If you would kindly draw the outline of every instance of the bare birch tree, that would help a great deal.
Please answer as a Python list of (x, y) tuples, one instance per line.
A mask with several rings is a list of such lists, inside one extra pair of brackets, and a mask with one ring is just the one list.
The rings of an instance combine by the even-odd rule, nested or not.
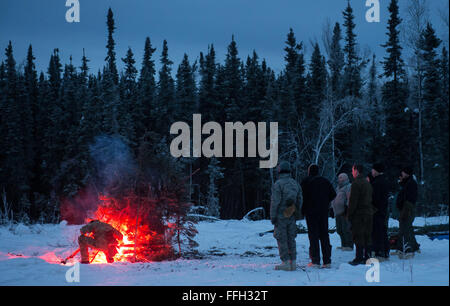
[(418, 124), (419, 167), (420, 167), (419, 181), (422, 183), (424, 179), (424, 165), (423, 142), (423, 78), (424, 68), (420, 48), (420, 42), (422, 33), (425, 28), (427, 23), (429, 20), (429, 9), (426, 0), (409, 0), (408, 5), (406, 8), (406, 18), (403, 31), (405, 44), (412, 50), (414, 55), (412, 57), (409, 61), (408, 67), (413, 69), (415, 73), (415, 99), (417, 104)]

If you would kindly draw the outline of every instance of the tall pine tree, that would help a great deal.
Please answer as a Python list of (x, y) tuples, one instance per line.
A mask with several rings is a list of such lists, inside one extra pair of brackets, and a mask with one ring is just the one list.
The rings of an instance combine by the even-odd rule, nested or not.
[(384, 108), (386, 112), (386, 141), (383, 142), (385, 151), (384, 160), (387, 166), (387, 172), (391, 178), (396, 178), (401, 168), (406, 165), (414, 166), (417, 160), (416, 145), (413, 135), (414, 129), (414, 125), (412, 121), (412, 114), (408, 110), (406, 101), (407, 97), (406, 78), (403, 60), (401, 56), (402, 48), (400, 44), (400, 33), (399, 28), (401, 21), (399, 14), (398, 0), (391, 0), (389, 7), (390, 17), (388, 23), (388, 41), (383, 46), (386, 50), (387, 55), (382, 62), (383, 66), (383, 75), (386, 80), (382, 88), (382, 100)]
[(424, 66), (423, 81), (423, 98), (424, 122), (423, 126), (424, 146), (424, 164), (425, 168), (424, 175), (426, 197), (429, 203), (434, 205), (441, 204), (443, 200), (443, 196), (447, 185), (442, 185), (445, 174), (448, 170), (443, 168), (444, 160), (448, 158), (448, 152), (443, 152), (445, 145), (445, 141), (442, 137), (442, 133), (447, 132), (442, 129), (448, 118), (443, 118), (442, 113), (448, 104), (442, 99), (441, 90), (440, 60), (437, 53), (438, 48), (442, 41), (437, 37), (435, 31), (429, 22), (422, 34), (420, 44)]

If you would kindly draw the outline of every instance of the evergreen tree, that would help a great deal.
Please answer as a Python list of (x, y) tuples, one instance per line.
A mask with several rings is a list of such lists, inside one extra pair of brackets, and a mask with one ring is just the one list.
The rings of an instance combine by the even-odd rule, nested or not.
[(328, 66), (329, 64), (331, 74), (330, 79), (332, 92), (335, 99), (340, 99), (343, 97), (342, 90), (343, 92), (342, 79), (342, 70), (344, 66), (344, 54), (341, 47), (340, 43), (342, 39), (342, 35), (341, 30), (339, 23), (336, 23), (333, 31), (332, 42), (330, 48), (330, 58), (328, 61)]
[(395, 178), (401, 168), (407, 164), (412, 166), (417, 159), (416, 146), (413, 136), (414, 127), (411, 112), (407, 112), (407, 90), (405, 82), (405, 75), (404, 64), (401, 55), (402, 48), (399, 41), (399, 26), (401, 22), (397, 0), (391, 0), (389, 7), (390, 17), (388, 23), (388, 41), (382, 46), (386, 49), (387, 55), (382, 63), (383, 65), (383, 75), (386, 80), (382, 89), (382, 96), (383, 106), (386, 112), (386, 140), (383, 144), (385, 145), (385, 162), (387, 166), (389, 177)]
[(223, 112), (223, 104), (220, 103), (219, 98), (216, 91), (216, 75), (217, 71), (216, 66), (216, 56), (214, 46), (211, 44), (208, 48), (208, 52), (204, 57), (203, 53), (200, 53), (199, 67), (200, 79), (198, 98), (198, 107), (199, 111), (205, 118), (205, 120), (211, 121), (218, 121), (220, 117)]
[(86, 56), (85, 53), (85, 49), (83, 48), (82, 64), (80, 67), (81, 74), (80, 75), (82, 84), (83, 84), (84, 86), (88, 79), (89, 74), (88, 76), (89, 69), (88, 64), (89, 60)]
[(241, 107), (243, 106), (241, 102), (242, 94), (242, 83), (243, 85), (241, 66), (241, 61), (238, 55), (238, 51), (236, 42), (233, 34), (231, 43), (228, 46), (225, 62), (224, 69), (225, 76), (224, 85), (224, 96), (223, 96), (227, 121), (233, 122), (241, 120), (245, 114), (242, 113)]
[(106, 47), (108, 51), (107, 52), (107, 58), (106, 56), (105, 60), (107, 63), (107, 70), (115, 85), (116, 84), (117, 86), (119, 78), (116, 63), (115, 42), (113, 36), (113, 35), (116, 28), (115, 25), (114, 16), (112, 11), (110, 7), (107, 16), (108, 39)]
[[(38, 100), (39, 93), (38, 84), (37, 73), (34, 62), (35, 58), (33, 54), (32, 46), (30, 45), (28, 49), (26, 64), (24, 68), (24, 75), (26, 95), (26, 105), (23, 109), (23, 119), (24, 125), (22, 128), (24, 132), (25, 143), (27, 155), (27, 159), (29, 163), (28, 167), (30, 183), (30, 190), (36, 190), (38, 185), (37, 180), (38, 178), (36, 174), (39, 168), (39, 157), (37, 154), (39, 144), (37, 140), (39, 139), (37, 128)], [(36, 210), (33, 210), (30, 217), (36, 217)], [(30, 192), (30, 199), (34, 193)], [(28, 125), (24, 124), (28, 123)]]
[(118, 87), (119, 78), (116, 63), (115, 43), (113, 35), (116, 28), (112, 10), (108, 9), (107, 20), (108, 36), (106, 48), (107, 48), (107, 55), (105, 59), (106, 63), (106, 66), (103, 71), (101, 100), (103, 105), (102, 116), (102, 131), (107, 134), (119, 134), (120, 130), (120, 125), (117, 117), (119, 109), (120, 95)]
[(344, 91), (345, 96), (360, 98), (362, 93), (360, 92), (362, 84), (360, 73), (360, 59), (357, 53), (357, 48), (356, 35), (354, 31), (356, 26), (354, 22), (354, 18), (353, 10), (350, 4), (350, 1), (348, 1), (347, 6), (343, 13), (344, 17), (345, 37), (345, 41), (344, 52), (345, 56), (344, 77), (343, 81)]
[(279, 103), (279, 109), (276, 120), (280, 122), (280, 129), (282, 133), (290, 133), (297, 128), (298, 121), (306, 116), (304, 112), (306, 108), (304, 104), (304, 100), (306, 93), (306, 85), (304, 57), (302, 51), (303, 47), (302, 43), (297, 43), (293, 30), (290, 28), (285, 44), (285, 69), (279, 77), (281, 88)]
[(130, 47), (127, 52), (126, 57), (121, 59), (125, 65), (125, 70), (121, 77), (120, 84), (120, 94), (121, 98), (118, 107), (119, 118), (118, 119), (120, 135), (124, 138), (125, 143), (129, 144), (132, 148), (136, 148), (137, 142), (134, 125), (134, 119), (139, 117), (135, 113), (140, 110), (136, 108), (137, 100), (137, 85), (136, 81), (137, 71), (135, 64), (134, 56)]
[(310, 76), (308, 80), (308, 88), (309, 92), (306, 107), (307, 113), (307, 117), (311, 123), (311, 128), (315, 128), (317, 125), (322, 102), (326, 98), (327, 76), (327, 72), (324, 61), (324, 58), (321, 53), (317, 42), (314, 46), (314, 50), (311, 58), (310, 69)]
[(182, 61), (178, 68), (176, 76), (176, 96), (175, 117), (174, 121), (189, 121), (192, 119), (192, 115), (196, 109), (197, 92), (195, 78), (196, 62), (192, 66), (190, 63), (187, 55), (185, 53)]
[[(357, 37), (355, 31), (356, 26), (354, 13), (349, 0), (347, 6), (343, 12), (344, 21), (343, 25), (345, 29), (343, 54), (344, 52), (344, 64), (341, 83), (342, 91), (338, 94), (338, 98), (345, 98), (345, 102), (342, 109), (338, 111), (338, 116), (346, 111), (351, 110), (359, 109), (363, 107), (361, 99), (362, 97), (362, 84), (361, 71), (365, 64), (358, 55), (358, 50)], [(367, 134), (366, 126), (361, 125), (355, 113), (353, 113), (351, 123), (346, 129), (336, 133), (336, 150), (342, 152), (342, 158), (344, 171), (349, 171), (353, 163), (357, 161), (360, 162), (367, 160), (367, 144), (365, 141)]]
[(62, 141), (64, 141), (64, 146), (65, 150), (64, 155), (64, 159), (69, 159), (75, 156), (78, 150), (76, 141), (78, 127), (81, 117), (81, 109), (80, 100), (77, 99), (77, 94), (79, 86), (79, 81), (76, 69), (72, 62), (72, 57), (70, 57), (70, 63), (65, 66), (62, 82), (61, 91), (61, 105), (62, 113), (61, 124), (62, 130), (60, 131)]
[(37, 185), (35, 191), (42, 196), (49, 193), (48, 184), (46, 177), (45, 170), (48, 166), (46, 160), (49, 156), (48, 152), (46, 152), (49, 139), (47, 138), (48, 134), (47, 130), (51, 126), (50, 117), (50, 106), (48, 102), (48, 98), (50, 91), (49, 83), (42, 71), (41, 71), (38, 82), (38, 99), (37, 97), (38, 109), (36, 115), (36, 141), (37, 144), (35, 153), (38, 158), (37, 161), (37, 168), (35, 175)]
[[(0, 145), (3, 149), (6, 145), (5, 141), (6, 139), (6, 129), (4, 128), (6, 120), (5, 111), (6, 111), (4, 97), (6, 97), (6, 86), (7, 82), (5, 62), (4, 64), (3, 60), (0, 64)], [(0, 179), (4, 179), (4, 173), (2, 169), (3, 165), (4, 165), (5, 153), (3, 150), (0, 150)], [(4, 188), (4, 186), (0, 186), (0, 188)]]
[[(440, 47), (441, 43), (431, 25), (420, 26), (424, 15), (413, 16), (415, 24), (409, 43), (414, 42), (414, 86), (408, 84), (409, 77), (403, 61), (398, 0), (391, 0), (387, 42), (383, 44), (386, 54), (379, 69), (374, 54), (366, 78), (362, 78), (366, 62), (360, 58), (355, 28), (355, 17), (349, 1), (343, 12), (344, 23), (335, 23), (332, 35), (327, 36), (328, 56), (327, 62), (316, 42), (313, 46), (310, 60), (305, 61), (303, 43), (297, 41), (293, 30), (289, 29), (284, 48), (285, 67), (277, 75), (254, 50), (244, 61), (240, 59), (237, 44), (233, 36), (227, 50), (225, 61), (218, 64), (215, 47), (208, 44), (208, 50), (199, 56), (199, 83), (196, 82), (197, 64), (184, 55), (173, 78), (167, 43), (162, 46), (158, 83), (153, 55), (156, 50), (146, 37), (141, 68), (137, 67), (133, 52), (129, 47), (123, 59), (124, 69), (118, 72), (114, 36), (116, 26), (112, 10), (108, 9), (106, 56), (103, 70), (90, 74), (89, 61), (83, 49), (80, 67), (76, 68), (72, 61), (62, 64), (58, 48), (52, 51), (46, 74), (37, 72), (31, 44), (22, 65), (16, 65), (11, 42), (7, 46), (4, 61), (0, 63), (0, 147), (0, 193), (5, 191), (8, 203), (12, 203), (16, 221), (58, 221), (58, 203), (63, 198), (73, 196), (96, 179), (95, 168), (90, 158), (90, 145), (96, 136), (106, 134), (121, 138), (138, 158), (139, 170), (135, 194), (144, 201), (148, 193), (146, 180), (151, 182), (155, 192), (176, 197), (169, 204), (164, 202), (159, 215), (151, 215), (161, 223), (166, 208), (166, 217), (177, 216), (176, 231), (190, 235), (194, 234), (185, 218), (188, 206), (182, 197), (193, 196), (207, 206), (209, 215), (226, 218), (239, 218), (256, 206), (269, 207), (270, 188), (275, 179), (273, 171), (258, 169), (259, 158), (228, 158), (221, 160), (204, 158), (174, 160), (168, 151), (169, 126), (175, 121), (190, 121), (193, 112), (201, 112), (203, 121), (279, 122), (279, 158), (288, 159), (293, 165), (293, 175), (298, 180), (304, 173), (304, 165), (313, 159), (324, 164), (324, 175), (335, 178), (335, 171), (348, 171), (345, 167), (357, 160), (364, 163), (385, 162), (393, 187), (400, 167), (417, 163), (416, 128), (423, 122), (424, 164), (424, 177), (419, 194), (434, 213), (438, 204), (448, 203), (448, 110), (449, 106), (448, 73), (448, 49)], [(332, 127), (343, 113), (351, 109), (367, 115), (362, 119), (356, 112), (344, 128), (331, 131), (319, 155), (312, 151), (311, 141), (323, 137), (317, 128), (321, 118)], [(199, 185), (188, 193), (182, 190), (182, 176), (191, 175), (190, 186)], [(425, 6), (416, 3), (411, 15)], [(409, 85), (415, 91), (409, 98)], [(193, 170), (197, 168), (201, 171), (193, 177)], [(381, 80), (376, 79), (380, 69)], [(342, 161), (347, 163), (339, 170)], [(177, 184), (171, 185), (174, 176)]]
[(256, 52), (257, 51), (253, 51), (252, 57), (248, 57), (246, 63), (245, 67), (244, 94), (244, 102), (248, 111), (248, 117), (247, 121), (257, 122), (261, 121), (261, 113), (266, 90), (266, 80), (264, 76), (264, 72), (259, 62), (258, 56)]
[(1, 133), (5, 147), (3, 149), (3, 159), (0, 168), (0, 175), (2, 184), (1, 188), (6, 192), (7, 200), (12, 203), (15, 214), (24, 212), (28, 213), (29, 207), (24, 207), (23, 204), (28, 203), (29, 181), (29, 172), (30, 161), (26, 147), (28, 144), (24, 142), (31, 140), (25, 138), (24, 130), (22, 128), (22, 123), (29, 128), (31, 118), (24, 117), (28, 112), (24, 111), (24, 107), (28, 107), (26, 94), (25, 83), (23, 76), (19, 74), (16, 68), (16, 62), (13, 55), (13, 49), (10, 41), (5, 51), (5, 80), (2, 98), (0, 102), (2, 109), (2, 120)]
[(423, 99), (424, 121), (423, 129), (424, 143), (424, 163), (426, 171), (424, 171), (425, 187), (429, 204), (442, 204), (445, 187), (441, 184), (447, 170), (443, 169), (444, 160), (448, 158), (448, 154), (443, 152), (445, 141), (442, 137), (442, 133), (446, 133), (442, 128), (448, 118), (443, 119), (442, 113), (449, 104), (441, 99), (441, 89), (440, 60), (437, 54), (437, 50), (441, 43), (430, 23), (428, 23), (422, 34), (420, 45), (422, 52), (422, 59), (424, 64), (423, 83)]
[(156, 50), (156, 48), (152, 48), (151, 42), (148, 36), (145, 41), (144, 53), (138, 84), (138, 102), (136, 106), (135, 119), (136, 138), (140, 139), (144, 135), (146, 130), (155, 130), (155, 120), (157, 117), (154, 111), (155, 105), (156, 88), (155, 75), (155, 65), (152, 59), (153, 54)]
[(390, 7), (389, 5), (390, 18), (388, 22), (388, 41), (381, 46), (385, 48), (387, 53), (388, 53), (388, 57), (385, 57), (383, 63), (384, 72), (384, 76), (388, 78), (392, 78), (394, 83), (400, 82), (404, 77), (405, 72), (404, 67), (404, 62), (401, 56), (401, 50), (403, 49), (400, 44), (400, 33), (399, 26), (402, 21), (399, 15), (399, 9), (397, 0), (391, 0)]
[(208, 190), (207, 195), (207, 211), (208, 215), (218, 218), (220, 218), (220, 207), (218, 195), (218, 180), (223, 179), (223, 168), (221, 168), (217, 159), (213, 157), (210, 160), (207, 171), (209, 178)]
[[(450, 101), (449, 92), (449, 64), (448, 53), (447, 49), (443, 46), (440, 64), (441, 88), (441, 96), (440, 105), (442, 105), (441, 122), (442, 120), (441, 130), (442, 152), (449, 152), (449, 120), (448, 122), (449, 114), (449, 99)], [(443, 164), (442, 168), (444, 169), (443, 174), (443, 186), (448, 186), (449, 182), (449, 172), (447, 171), (449, 168), (449, 160), (448, 155), (443, 157)], [(448, 188), (444, 187), (443, 192), (443, 203), (449, 203), (449, 192)]]
[(51, 96), (50, 95), (49, 99), (55, 102), (59, 99), (60, 93), (61, 81), (62, 65), (60, 62), (59, 53), (59, 49), (54, 49), (53, 53), (50, 58), (49, 66), (47, 71), (49, 84), (50, 88), (49, 87)]
[(295, 78), (294, 76), (295, 74), (296, 68), (298, 61), (298, 52), (302, 49), (302, 45), (297, 43), (296, 38), (294, 32), (292, 28), (290, 28), (288, 33), (287, 38), (285, 43), (286, 45), (284, 49), (285, 53), (284, 60), (285, 58), (286, 65), (285, 69), (291, 82), (293, 82)]
[(168, 41), (164, 40), (163, 47), (160, 60), (161, 66), (159, 73), (157, 101), (157, 106), (155, 110), (157, 115), (158, 128), (159, 128), (158, 132), (162, 135), (166, 135), (169, 130), (170, 125), (174, 122), (175, 95), (175, 83), (171, 75), (172, 67), (173, 62), (169, 59), (168, 52), (168, 47), (167, 42)]
[(60, 196), (75, 196), (82, 185), (80, 181), (80, 171), (82, 168), (77, 158), (79, 154), (79, 125), (81, 118), (81, 106), (77, 96), (79, 85), (79, 79), (75, 67), (72, 62), (72, 57), (70, 57), (70, 63), (65, 66), (61, 87), (60, 108), (60, 116), (58, 124), (60, 128), (57, 146), (64, 149), (58, 159), (58, 170), (52, 178), (54, 191)]
[(383, 147), (379, 145), (383, 143), (385, 126), (384, 125), (385, 117), (384, 110), (381, 105), (378, 98), (378, 76), (376, 62), (376, 56), (377, 55), (373, 54), (372, 61), (369, 72), (369, 82), (367, 88), (366, 98), (370, 121), (371, 123), (369, 144), (370, 160), (376, 162), (383, 154)]
[(41, 166), (43, 175), (42, 182), (49, 194), (52, 187), (52, 181), (59, 167), (59, 163), (62, 159), (64, 148), (61, 144), (65, 141), (59, 132), (62, 130), (61, 122), (62, 114), (60, 92), (62, 81), (61, 75), (62, 71), (62, 66), (60, 62), (59, 52), (56, 48), (50, 58), (49, 66), (47, 71), (48, 77), (48, 81), (45, 82), (45, 89), (47, 92), (41, 94), (40, 99), (40, 108), (45, 109), (47, 113), (42, 113), (41, 122), (43, 129), (43, 139), (41, 143), (42, 147), (47, 149), (42, 151), (42, 162)]
[(100, 119), (100, 111), (95, 108), (99, 106), (94, 104), (93, 91), (90, 87), (90, 82), (93, 77), (88, 75), (89, 68), (88, 64), (89, 60), (85, 55), (85, 51), (83, 48), (83, 54), (81, 62), (80, 71), (78, 78), (78, 86), (76, 95), (78, 100), (82, 102), (79, 108), (80, 115), (78, 115), (79, 123), (77, 126), (76, 137), (76, 145), (78, 149), (77, 155), (75, 157), (77, 166), (78, 180), (78, 184), (83, 187), (86, 186), (90, 175), (89, 160), (89, 145), (93, 140), (94, 136), (99, 133)]

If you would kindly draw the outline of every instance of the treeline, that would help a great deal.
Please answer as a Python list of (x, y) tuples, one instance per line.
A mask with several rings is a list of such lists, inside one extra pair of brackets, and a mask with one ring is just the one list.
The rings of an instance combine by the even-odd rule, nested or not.
[[(164, 42), (158, 59), (150, 39), (146, 37), (143, 57), (139, 68), (131, 48), (122, 58), (117, 59), (114, 36), (116, 27), (111, 9), (107, 13), (107, 53), (103, 70), (96, 73), (90, 73), (88, 58), (84, 51), (80, 63), (61, 63), (58, 48), (52, 51), (46, 73), (37, 73), (31, 44), (24, 66), (18, 67), (14, 58), (12, 43), (7, 46), (4, 60), (0, 65), (0, 188), (2, 194), (2, 216), (24, 221), (57, 222), (60, 200), (76, 196), (95, 175), (89, 156), (89, 147), (98, 135), (116, 135), (130, 147), (136, 160), (147, 167), (161, 167), (161, 155), (169, 159), (170, 125), (176, 121), (192, 121), (192, 113), (201, 113), (203, 122), (211, 120), (221, 123), (228, 121), (279, 122), (279, 158), (291, 162), (294, 177), (299, 180), (306, 175), (306, 168), (312, 162), (319, 164), (323, 174), (334, 181), (337, 174), (350, 171), (350, 166), (357, 161), (369, 167), (374, 162), (385, 162), (394, 193), (400, 168), (406, 165), (414, 167), (421, 188), (420, 213), (437, 213), (439, 204), (448, 204), (448, 115), (449, 105), (448, 76), (448, 52), (436, 34), (432, 24), (424, 23), (408, 38), (415, 57), (404, 59), (400, 36), (402, 27), (397, 0), (391, 0), (384, 48), (387, 54), (381, 60), (369, 53), (362, 54), (358, 45), (352, 8), (349, 2), (343, 13), (343, 21), (325, 29), (323, 35), (323, 51), (315, 41), (311, 57), (306, 59), (304, 43), (297, 40), (291, 28), (287, 35), (284, 51), (285, 68), (277, 75), (256, 52), (244, 59), (239, 58), (237, 43), (232, 36), (224, 63), (217, 62), (213, 44), (193, 62), (186, 54), (175, 71), (169, 56), (168, 42)], [(171, 175), (186, 177), (187, 197), (197, 205), (205, 206), (208, 214), (225, 218), (240, 218), (251, 209), (261, 206), (269, 208), (271, 186), (276, 177), (276, 170), (259, 169), (257, 158), (182, 158), (173, 162), (179, 166), (170, 168)], [(118, 72), (117, 63), (120, 59), (124, 64), (123, 71)], [(155, 60), (161, 61), (159, 72), (155, 67)], [(143, 156), (142, 147), (148, 148)]]

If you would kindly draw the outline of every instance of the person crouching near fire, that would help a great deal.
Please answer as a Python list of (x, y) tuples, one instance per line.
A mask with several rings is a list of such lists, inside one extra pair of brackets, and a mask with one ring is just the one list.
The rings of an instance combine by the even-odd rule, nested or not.
[(114, 263), (114, 257), (117, 253), (117, 248), (118, 241), (123, 239), (122, 233), (110, 225), (106, 223), (102, 222), (98, 220), (92, 220), (87, 224), (80, 229), (81, 234), (78, 239), (80, 249), (81, 259), (81, 264), (89, 264), (89, 253), (88, 248), (90, 247), (104, 252), (107, 259), (108, 263)]
[(283, 262), (279, 265), (275, 266), (275, 270), (293, 271), (296, 270), (296, 244), (295, 240), (297, 235), (297, 231), (296, 220), (301, 219), (301, 206), (302, 196), (300, 187), (296, 180), (291, 177), (290, 170), (290, 164), (283, 160), (278, 167), (279, 177), (272, 189), (272, 194), (270, 210), (270, 215), (271, 221), (274, 226), (274, 236), (277, 241), (281, 262)]

